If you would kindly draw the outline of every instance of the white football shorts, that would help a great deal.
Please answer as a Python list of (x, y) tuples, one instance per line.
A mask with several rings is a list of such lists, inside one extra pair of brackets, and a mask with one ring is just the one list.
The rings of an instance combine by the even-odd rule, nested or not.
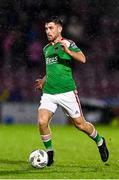
[(57, 94), (53, 95), (44, 93), (43, 94), (41, 98), (40, 105), (38, 109), (38, 110), (41, 109), (46, 109), (54, 113), (55, 113), (55, 112), (57, 108), (57, 106), (61, 106), (66, 114), (71, 117), (73, 118), (77, 118), (81, 116), (82, 116), (82, 112), (79, 98), (76, 90), (74, 91), (72, 91), (64, 93)]

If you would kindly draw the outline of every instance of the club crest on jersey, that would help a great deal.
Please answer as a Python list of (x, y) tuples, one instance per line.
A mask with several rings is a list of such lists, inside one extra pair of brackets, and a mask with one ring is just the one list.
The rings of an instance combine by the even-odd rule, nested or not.
[(46, 60), (46, 64), (49, 65), (53, 64), (58, 62), (58, 57), (56, 56), (54, 57), (47, 57)]
[(58, 53), (58, 49), (60, 48), (56, 47), (54, 49), (55, 53)]

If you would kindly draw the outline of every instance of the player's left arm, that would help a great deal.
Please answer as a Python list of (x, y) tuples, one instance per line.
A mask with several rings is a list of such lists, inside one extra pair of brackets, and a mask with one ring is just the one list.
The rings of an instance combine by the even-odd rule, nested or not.
[(61, 46), (62, 46), (64, 51), (74, 59), (83, 63), (87, 62), (86, 61), (86, 57), (85, 56), (81, 51), (77, 52), (73, 51), (68, 48), (66, 43), (62, 41), (61, 42)]

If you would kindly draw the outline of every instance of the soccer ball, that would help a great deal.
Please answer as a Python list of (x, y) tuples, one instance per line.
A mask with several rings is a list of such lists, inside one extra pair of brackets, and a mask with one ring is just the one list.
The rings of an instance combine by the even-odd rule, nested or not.
[(42, 150), (38, 150), (40, 149), (36, 150), (32, 152), (31, 153), (29, 157), (29, 161), (32, 166), (36, 168), (45, 168), (43, 167), (47, 166), (48, 160), (48, 156), (46, 151)]

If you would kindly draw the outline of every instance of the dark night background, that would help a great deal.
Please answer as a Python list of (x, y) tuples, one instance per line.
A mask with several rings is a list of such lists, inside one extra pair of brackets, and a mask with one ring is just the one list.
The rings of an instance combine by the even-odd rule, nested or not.
[(112, 104), (119, 104), (119, 52), (119, 1), (117, 0), (76, 0), (13, 0), (1, 0), (0, 3), (0, 102), (11, 101), (39, 101), (39, 95), (41, 94), (34, 91), (34, 83), (35, 79), (43, 76), (45, 67), (42, 55), (42, 49), (47, 43), (44, 31), (44, 19), (51, 15), (60, 15), (64, 22), (64, 37), (74, 40), (87, 57), (87, 64), (80, 64), (74, 66), (74, 73), (79, 91), (81, 97), (103, 99), (103, 100)]

